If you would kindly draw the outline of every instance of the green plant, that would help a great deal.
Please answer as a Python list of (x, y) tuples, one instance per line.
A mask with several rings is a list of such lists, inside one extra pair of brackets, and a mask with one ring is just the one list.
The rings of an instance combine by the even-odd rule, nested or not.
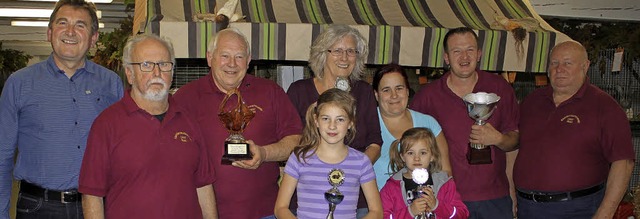
[[(132, 35), (133, 21), (133, 17), (129, 16), (128, 17), (120, 21), (120, 27), (115, 29), (111, 32), (100, 33), (96, 46), (95, 52), (90, 55), (92, 61), (116, 72), (124, 79), (124, 74), (122, 70), (122, 54), (127, 38)], [(124, 3), (126, 7), (124, 11), (128, 12), (134, 10), (135, 2), (134, 0), (125, 0)]]
[(121, 73), (122, 60), (122, 52), (125, 44), (128, 37), (132, 35), (133, 19), (130, 15), (125, 19), (121, 20), (120, 24), (120, 28), (116, 28), (111, 32), (105, 33), (101, 33), (96, 46), (97, 48), (94, 54), (93, 53), (92, 61), (114, 71)]
[(27, 66), (29, 60), (33, 57), (21, 51), (10, 49), (2, 49), (2, 42), (0, 42), (0, 91), (1, 91), (7, 78), (14, 72)]

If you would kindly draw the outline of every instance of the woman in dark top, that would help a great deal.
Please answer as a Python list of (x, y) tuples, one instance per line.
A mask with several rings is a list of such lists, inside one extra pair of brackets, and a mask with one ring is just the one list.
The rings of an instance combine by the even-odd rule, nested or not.
[[(314, 74), (312, 78), (295, 81), (288, 89), (287, 94), (296, 108), (304, 124), (306, 110), (312, 103), (316, 102), (320, 94), (331, 88), (347, 89), (356, 98), (356, 135), (354, 140), (348, 145), (353, 148), (365, 153), (373, 163), (379, 158), (382, 141), (377, 110), (376, 101), (372, 87), (366, 82), (360, 80), (362, 73), (367, 52), (366, 41), (356, 29), (345, 25), (331, 25), (315, 39), (311, 48), (309, 65)], [(366, 208), (366, 201), (361, 197), (358, 204), (358, 208)], [(363, 215), (363, 211), (359, 209), (359, 215)]]

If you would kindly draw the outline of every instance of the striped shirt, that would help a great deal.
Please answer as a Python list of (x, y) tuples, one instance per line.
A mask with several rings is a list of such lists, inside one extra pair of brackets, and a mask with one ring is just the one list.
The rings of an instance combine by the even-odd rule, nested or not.
[[(48, 189), (57, 190), (65, 190), (77, 188), (79, 171), (87, 140), (89, 130), (94, 120), (102, 110), (120, 99), (124, 93), (122, 80), (113, 72), (86, 59), (84, 67), (78, 69), (70, 79), (56, 65), (51, 55), (47, 60), (22, 69), (12, 74), (6, 82), (0, 97), (0, 217), (7, 215), (11, 188), (12, 172), (15, 179), (24, 180)], [(14, 169), (14, 152), (19, 151)]]
[(342, 162), (334, 164), (325, 163), (319, 159), (316, 154), (306, 159), (306, 163), (299, 163), (294, 153), (289, 156), (284, 172), (289, 175), (298, 180), (297, 187), (298, 208), (297, 213), (298, 218), (326, 218), (330, 207), (324, 197), (324, 193), (332, 187), (328, 180), (328, 175), (331, 170), (337, 168), (343, 170), (345, 174), (344, 184), (337, 187), (344, 196), (344, 200), (335, 207), (334, 218), (356, 218), (356, 211), (360, 186), (375, 179), (375, 175), (369, 159), (365, 154), (349, 147), (347, 157)]

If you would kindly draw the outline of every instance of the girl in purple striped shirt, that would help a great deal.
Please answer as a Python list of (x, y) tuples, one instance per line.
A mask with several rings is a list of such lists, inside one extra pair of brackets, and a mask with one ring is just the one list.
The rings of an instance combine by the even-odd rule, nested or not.
[[(319, 97), (317, 103), (311, 105), (306, 114), (306, 124), (300, 146), (296, 147), (286, 163), (284, 178), (281, 183), (274, 211), (277, 218), (281, 219), (290, 218), (327, 218), (329, 211), (329, 203), (325, 198), (325, 193), (335, 187), (344, 195), (344, 199), (336, 205), (333, 214), (333, 218), (356, 218), (356, 211), (359, 191), (361, 187), (368, 202), (369, 213), (364, 218), (382, 218), (382, 207), (373, 170), (371, 163), (366, 155), (348, 146), (345, 141), (350, 142), (355, 135), (355, 99), (347, 92), (334, 88), (323, 92)], [(289, 209), (290, 199), (297, 188), (298, 208), (295, 215)], [(330, 180), (329, 173), (334, 177)]]

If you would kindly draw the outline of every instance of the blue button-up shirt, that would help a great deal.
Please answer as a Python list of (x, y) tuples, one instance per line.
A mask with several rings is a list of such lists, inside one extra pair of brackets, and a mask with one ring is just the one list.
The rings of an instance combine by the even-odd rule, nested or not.
[[(52, 55), (47, 60), (22, 69), (11, 75), (6, 82), (0, 98), (0, 218), (7, 217), (11, 190), (12, 176), (17, 180), (24, 180), (48, 189), (57, 190), (77, 189), (79, 172), (88, 134), (93, 121), (102, 110), (119, 100), (124, 94), (121, 78), (114, 72), (85, 59), (85, 66), (77, 70), (70, 79), (55, 64)], [(14, 166), (14, 155), (18, 148), (17, 159)]]

